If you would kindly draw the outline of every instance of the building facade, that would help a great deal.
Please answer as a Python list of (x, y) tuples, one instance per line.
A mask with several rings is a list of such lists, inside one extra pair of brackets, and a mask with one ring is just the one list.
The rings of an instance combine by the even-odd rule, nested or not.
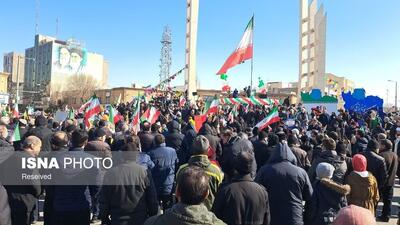
[(66, 41), (58, 40), (53, 37), (41, 35), (36, 35), (34, 46), (25, 50), (25, 66), (24, 89), (36, 96), (56, 99), (60, 97), (54, 93), (60, 93), (66, 90), (72, 90), (79, 87), (69, 85), (71, 79), (75, 76), (85, 76), (95, 78), (91, 80), (96, 83), (96, 88), (103, 88), (107, 86), (108, 72), (108, 63), (102, 55), (88, 51), (83, 43), (72, 39)]
[(3, 61), (3, 71), (10, 74), (8, 77), (8, 85), (7, 89), (11, 99), (16, 99), (17, 85), (19, 86), (19, 98), (22, 99), (22, 96), (23, 92), (22, 92), (24, 84), (24, 69), (25, 59), (24, 54), (21, 53), (12, 52), (4, 54)]
[(8, 76), (9, 78), (10, 74), (5, 72), (0, 72), (0, 105), (3, 104), (8, 104), (9, 102), (9, 94), (7, 93), (8, 85)]
[(326, 77), (325, 74), (326, 42), (326, 25), (327, 17), (324, 11), (323, 4), (319, 9), (317, 0), (312, 0), (309, 5), (309, 0), (300, 0), (300, 16), (299, 53), (299, 78), (298, 93), (303, 92), (307, 92), (313, 89), (317, 89), (324, 90)]

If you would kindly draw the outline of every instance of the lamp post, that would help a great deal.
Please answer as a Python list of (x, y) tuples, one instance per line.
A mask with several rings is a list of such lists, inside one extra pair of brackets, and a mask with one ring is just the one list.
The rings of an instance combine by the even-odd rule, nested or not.
[(395, 84), (395, 109), (397, 112), (398, 107), (397, 109), (397, 88), (398, 90), (397, 85), (397, 81), (393, 80), (388, 80), (388, 82), (394, 82)]

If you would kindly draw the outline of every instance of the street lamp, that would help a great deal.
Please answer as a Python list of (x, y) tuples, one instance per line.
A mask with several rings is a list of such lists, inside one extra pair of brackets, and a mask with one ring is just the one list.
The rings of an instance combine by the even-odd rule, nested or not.
[(397, 109), (397, 88), (398, 90), (397, 85), (397, 81), (393, 80), (388, 80), (388, 82), (394, 82), (395, 84), (395, 109), (397, 112), (398, 107)]

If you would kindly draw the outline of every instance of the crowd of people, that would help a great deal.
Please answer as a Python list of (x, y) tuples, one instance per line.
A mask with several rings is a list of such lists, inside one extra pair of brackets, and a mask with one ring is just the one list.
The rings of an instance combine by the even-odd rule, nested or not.
[[(88, 225), (92, 223), (119, 225), (203, 224), (306, 225), (340, 224), (365, 225), (376, 224), (376, 220), (386, 222), (393, 216), (391, 210), (395, 178), (400, 175), (398, 164), (400, 145), (400, 116), (396, 112), (382, 115), (373, 110), (362, 113), (358, 113), (341, 110), (329, 114), (323, 106), (308, 111), (301, 105), (278, 105), (280, 121), (260, 130), (255, 125), (269, 113), (271, 107), (261, 106), (241, 106), (233, 117), (228, 117), (234, 107), (221, 105), (217, 113), (210, 114), (198, 131), (193, 116), (200, 114), (201, 106), (187, 104), (181, 107), (166, 99), (159, 99), (149, 104), (141, 103), (142, 113), (151, 104), (160, 109), (161, 114), (156, 122), (142, 121), (138, 132), (131, 129), (128, 119), (132, 117), (132, 104), (121, 104), (116, 108), (125, 119), (114, 124), (108, 123), (106, 110), (98, 115), (91, 128), (86, 128), (80, 119), (81, 115), (62, 121), (55, 121), (51, 114), (32, 117), (28, 120), (3, 116), (0, 122), (0, 172), (6, 174), (11, 158), (16, 157), (13, 152), (20, 151), (30, 157), (55, 157), (72, 152), (83, 156), (91, 154), (104, 158), (112, 158), (115, 165), (110, 170), (100, 169), (90, 176), (102, 177), (95, 184), (67, 185), (47, 185), (34, 180), (27, 184), (17, 186), (4, 184), (0, 186), (0, 225), (29, 225), (39, 218), (38, 199), (44, 199), (43, 213), (44, 225)], [(89, 172), (85, 170), (66, 170), (60, 175), (73, 179)], [(10, 136), (18, 123), (21, 140), (12, 142)], [(383, 210), (377, 213), (378, 201), (383, 201)], [(124, 157), (118, 157), (122, 151)]]

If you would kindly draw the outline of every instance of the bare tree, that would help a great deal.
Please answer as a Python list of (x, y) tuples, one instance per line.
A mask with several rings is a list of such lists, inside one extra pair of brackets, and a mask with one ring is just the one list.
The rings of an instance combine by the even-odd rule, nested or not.
[(96, 89), (97, 89), (101, 88), (101, 84), (99, 80), (90, 75), (73, 75), (67, 78), (67, 79), (62, 85), (63, 98), (74, 97), (78, 99), (82, 99), (80, 98), (86, 99), (92, 95)]

